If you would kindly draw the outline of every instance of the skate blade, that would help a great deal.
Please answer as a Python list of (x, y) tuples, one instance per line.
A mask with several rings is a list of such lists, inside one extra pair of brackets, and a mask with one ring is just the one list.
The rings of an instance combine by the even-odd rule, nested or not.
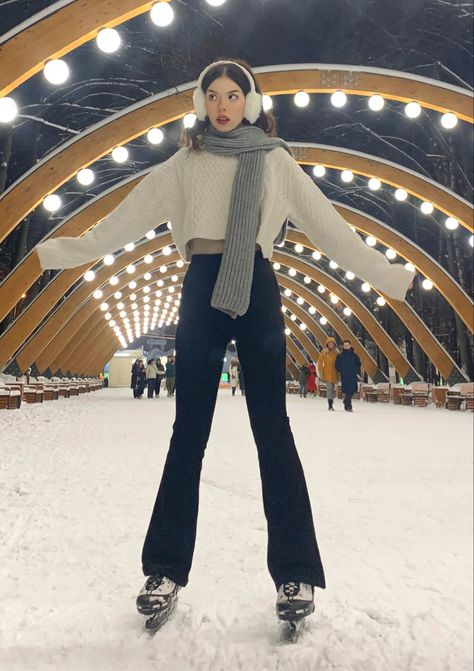
[(284, 622), (283, 630), (280, 639), (280, 644), (296, 644), (305, 626), (305, 617), (297, 620), (289, 621)]
[(277, 616), (280, 620), (288, 622), (299, 620), (310, 615), (314, 613), (315, 608), (315, 604), (312, 603), (306, 607), (296, 608), (289, 608), (286, 610), (277, 608)]
[(169, 612), (165, 615), (158, 613), (147, 619), (145, 625), (146, 630), (152, 635), (153, 635), (160, 629), (164, 626), (171, 616), (171, 612)]
[(171, 605), (167, 610), (156, 611), (153, 615), (146, 620), (145, 625), (146, 630), (151, 634), (155, 634), (169, 619), (176, 609), (177, 605), (177, 599), (175, 599)]

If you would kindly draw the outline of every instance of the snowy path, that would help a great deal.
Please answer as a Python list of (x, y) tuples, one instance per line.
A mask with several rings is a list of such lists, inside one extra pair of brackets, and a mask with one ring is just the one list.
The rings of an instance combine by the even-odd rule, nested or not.
[(469, 671), (472, 667), (472, 517), (472, 414), (356, 403), (354, 414), (326, 412), (324, 400), (289, 397), (289, 413), (308, 482), (329, 589), (316, 592), (317, 610), (298, 646), (276, 646), (279, 626), (274, 615), (274, 588), (266, 570), (266, 536), (256, 455), (243, 398), (221, 392), (203, 472), (197, 547), (189, 586), (181, 592), (177, 615), (153, 640), (144, 632), (133, 602), (143, 580), (140, 568), (141, 548), (168, 446), (174, 411), (172, 399), (133, 400), (128, 390), (105, 390), (86, 396), (0, 413), (0, 668), (9, 671), (110, 671), (234, 671)]

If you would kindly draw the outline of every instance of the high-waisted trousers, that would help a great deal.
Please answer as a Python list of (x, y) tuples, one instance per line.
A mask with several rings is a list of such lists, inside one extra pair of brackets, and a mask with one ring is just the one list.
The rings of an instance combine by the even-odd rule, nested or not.
[(267, 561), (269, 571), (277, 590), (282, 583), (294, 580), (325, 588), (325, 577), (316, 538), (311, 507), (303, 470), (295, 445), (286, 409), (286, 345), (279, 287), (271, 263), (257, 251), (249, 307), (245, 315), (235, 319), (211, 306), (211, 297), (223, 255), (194, 255), (184, 280), (176, 336), (176, 413), (170, 445), (142, 553), (142, 567), (145, 575), (162, 574), (184, 587), (188, 581), (196, 540), (201, 467), (210, 432), (227, 344), (235, 340), (246, 392), (245, 398), (258, 454), (264, 508), (268, 532)]

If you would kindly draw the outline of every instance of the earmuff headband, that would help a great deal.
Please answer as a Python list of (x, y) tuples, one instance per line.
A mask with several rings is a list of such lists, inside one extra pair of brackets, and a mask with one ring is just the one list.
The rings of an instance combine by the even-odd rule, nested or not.
[(246, 102), (244, 112), (244, 116), (252, 125), (257, 120), (262, 110), (262, 96), (256, 91), (254, 79), (249, 72), (241, 65), (233, 61), (218, 61), (211, 64), (204, 69), (199, 76), (198, 83), (193, 95), (193, 100), (197, 117), (201, 121), (205, 121), (207, 115), (205, 103), (205, 96), (202, 87), (203, 80), (207, 73), (213, 68), (218, 65), (227, 64), (236, 66), (241, 69), (248, 79), (250, 86), (250, 90), (246, 97)]

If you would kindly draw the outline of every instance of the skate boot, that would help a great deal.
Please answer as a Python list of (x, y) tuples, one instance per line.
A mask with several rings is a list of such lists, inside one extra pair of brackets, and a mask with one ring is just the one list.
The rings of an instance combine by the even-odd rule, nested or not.
[(303, 625), (304, 618), (313, 613), (315, 608), (314, 603), (314, 590), (311, 585), (294, 581), (290, 581), (281, 585), (278, 592), (276, 607), (277, 617), (287, 623), (288, 628), (283, 635), (282, 642), (289, 641), (296, 643)]
[(307, 584), (296, 581), (290, 581), (281, 585), (278, 593), (276, 606), (277, 616), (283, 620), (289, 621), (308, 616), (314, 612), (314, 592), (312, 586)]
[(136, 600), (137, 609), (139, 613), (147, 616), (151, 616), (146, 622), (146, 628), (155, 631), (165, 623), (176, 608), (178, 593), (181, 587), (171, 580), (159, 574), (155, 574), (148, 577)]

